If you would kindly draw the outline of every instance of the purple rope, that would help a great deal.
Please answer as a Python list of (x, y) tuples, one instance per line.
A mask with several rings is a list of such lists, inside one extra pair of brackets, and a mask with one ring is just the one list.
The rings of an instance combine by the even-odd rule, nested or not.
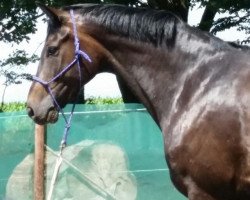
[(82, 79), (81, 75), (80, 60), (81, 56), (89, 62), (91, 63), (92, 61), (88, 54), (81, 50), (80, 49), (80, 43), (77, 34), (77, 29), (73, 10), (70, 10), (70, 15), (72, 23), (73, 29), (74, 38), (75, 54), (75, 58), (68, 65), (49, 81), (45, 81), (39, 78), (40, 77), (33, 76), (33, 81), (35, 81), (41, 84), (47, 90), (59, 112), (61, 112), (63, 117), (65, 121), (65, 127), (63, 135), (61, 142), (61, 151), (66, 145), (69, 132), (71, 126), (71, 122), (73, 115), (75, 107), (75, 102), (72, 106), (71, 113), (70, 111), (70, 116), (67, 118), (65, 114), (63, 109), (61, 108), (54, 95), (52, 90), (49, 85), (51, 83), (55, 81), (60, 77), (66, 73), (77, 63), (77, 67), (79, 75), (79, 79), (80, 89), (81, 87)]

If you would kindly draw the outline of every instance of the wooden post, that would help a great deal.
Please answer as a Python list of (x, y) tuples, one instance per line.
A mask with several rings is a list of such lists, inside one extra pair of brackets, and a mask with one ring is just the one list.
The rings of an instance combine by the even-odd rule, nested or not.
[(35, 140), (34, 167), (34, 200), (44, 200), (45, 195), (43, 194), (45, 193), (44, 186), (44, 160), (45, 156), (44, 145), (46, 130), (46, 126), (44, 126), (36, 124), (35, 127)]

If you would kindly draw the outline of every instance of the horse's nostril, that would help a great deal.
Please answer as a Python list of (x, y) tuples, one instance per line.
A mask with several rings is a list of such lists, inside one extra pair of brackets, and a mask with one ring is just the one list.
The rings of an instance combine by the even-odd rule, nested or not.
[(27, 112), (29, 116), (29, 117), (33, 117), (34, 116), (34, 112), (32, 108), (31, 107), (27, 107)]

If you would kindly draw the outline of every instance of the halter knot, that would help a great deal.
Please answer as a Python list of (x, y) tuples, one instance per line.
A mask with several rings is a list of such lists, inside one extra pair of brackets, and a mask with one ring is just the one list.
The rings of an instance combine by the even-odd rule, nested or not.
[(65, 125), (65, 129), (69, 129), (71, 126), (71, 124), (70, 123), (66, 123)]
[(78, 50), (78, 54), (80, 55), (90, 63), (92, 63), (92, 61), (88, 54), (81, 50)]
[(36, 76), (33, 76), (32, 79), (37, 82), (38, 82), (44, 86), (46, 86), (50, 83), (47, 81), (45, 81)]

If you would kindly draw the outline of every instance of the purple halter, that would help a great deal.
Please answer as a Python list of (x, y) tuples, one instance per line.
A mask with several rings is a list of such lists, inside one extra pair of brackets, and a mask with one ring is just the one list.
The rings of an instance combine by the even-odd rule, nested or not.
[(67, 118), (63, 110), (60, 106), (53, 94), (53, 93), (49, 85), (51, 83), (55, 81), (60, 77), (66, 73), (68, 71), (76, 64), (78, 69), (79, 75), (79, 83), (81, 88), (82, 77), (81, 76), (80, 62), (81, 56), (89, 62), (93, 62), (92, 61), (88, 55), (88, 54), (81, 50), (80, 49), (80, 43), (77, 34), (77, 29), (73, 10), (70, 10), (70, 15), (73, 27), (74, 39), (75, 52), (75, 56), (73, 60), (61, 71), (54, 77), (50, 80), (49, 81), (45, 81), (36, 76), (33, 76), (33, 80), (41, 84), (46, 88), (52, 99), (58, 110), (61, 112), (66, 124), (65, 127), (63, 137), (61, 143), (61, 147), (62, 149), (66, 145), (68, 133), (71, 125), (71, 121), (75, 107), (75, 103), (73, 104), (70, 115), (68, 119)]

